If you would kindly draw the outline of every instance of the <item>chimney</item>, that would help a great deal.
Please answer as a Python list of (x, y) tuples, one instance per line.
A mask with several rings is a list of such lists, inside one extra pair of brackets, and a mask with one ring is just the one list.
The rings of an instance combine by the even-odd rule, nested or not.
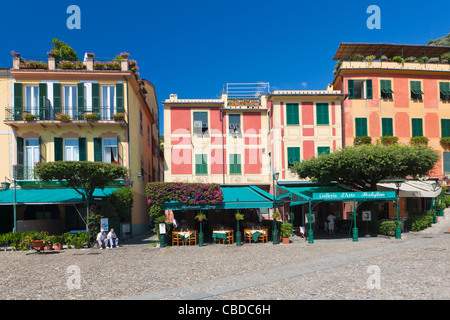
[(49, 57), (48, 60), (48, 70), (54, 70), (56, 69), (56, 65), (55, 58), (51, 57)]
[(123, 59), (122, 57), (121, 62), (121, 71), (129, 71), (129, 66), (128, 59)]
[(170, 101), (176, 101), (178, 98), (177, 94), (170, 94)]

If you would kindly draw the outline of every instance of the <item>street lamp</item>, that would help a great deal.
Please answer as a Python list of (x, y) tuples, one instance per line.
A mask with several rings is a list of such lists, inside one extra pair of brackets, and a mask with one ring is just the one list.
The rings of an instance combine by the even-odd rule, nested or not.
[[(273, 199), (273, 211), (275, 214), (276, 210), (275, 203), (277, 192), (277, 181), (279, 178), (279, 174), (280, 173), (277, 172), (273, 173), (273, 186), (274, 190)], [(279, 234), (277, 229), (276, 220), (274, 216), (273, 218), (273, 232), (272, 236), (273, 240), (273, 244), (279, 244)]]
[(395, 235), (396, 239), (401, 239), (401, 230), (399, 222), (399, 190), (403, 181), (404, 180), (395, 180), (394, 182), (397, 189), (396, 198), (397, 205), (396, 206), (397, 225), (395, 232)]

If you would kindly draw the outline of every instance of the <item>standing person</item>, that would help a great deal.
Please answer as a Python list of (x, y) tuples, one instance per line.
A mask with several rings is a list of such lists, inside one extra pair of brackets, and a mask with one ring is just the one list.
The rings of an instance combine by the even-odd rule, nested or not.
[(100, 249), (104, 249), (102, 248), (106, 247), (106, 237), (105, 233), (103, 229), (102, 228), (99, 234), (98, 232), (97, 238), (97, 242), (99, 245)]
[[(111, 248), (116, 247), (118, 246), (118, 242), (119, 240), (115, 233), (113, 227), (108, 234), (107, 237), (107, 239), (109, 243), (109, 247)], [(107, 245), (108, 247), (108, 242)]]
[(330, 214), (329, 214), (327, 218), (328, 222), (328, 230), (330, 235), (333, 235), (334, 233), (334, 228), (336, 217), (334, 215)]

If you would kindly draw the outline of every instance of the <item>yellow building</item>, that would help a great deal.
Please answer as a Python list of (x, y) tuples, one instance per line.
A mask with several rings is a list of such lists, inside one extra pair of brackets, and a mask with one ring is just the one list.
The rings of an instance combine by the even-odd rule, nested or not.
[[(123, 59), (119, 62), (99, 63), (90, 58), (74, 67), (68, 67), (56, 63), (54, 58), (49, 58), (42, 70), (26, 64), (19, 58), (13, 58), (13, 67), (9, 70), (0, 70), (6, 75), (0, 74), (0, 97), (3, 103), (0, 141), (4, 156), (0, 166), (0, 173), (10, 181), (14, 180), (12, 174), (13, 165), (16, 169), (17, 188), (32, 185), (36, 180), (33, 170), (37, 162), (66, 161), (92, 161), (117, 162), (130, 170), (130, 180), (123, 183), (132, 185), (134, 200), (131, 222), (130, 234), (135, 235), (147, 230), (149, 226), (148, 206), (145, 195), (145, 184), (150, 181), (158, 181), (159, 177), (152, 169), (154, 165), (153, 146), (158, 137), (155, 129), (154, 109), (157, 104), (154, 86), (150, 82), (143, 90), (143, 80), (139, 80), (132, 67), (134, 62)], [(52, 231), (61, 232), (82, 227), (78, 217), (69, 219), (66, 214), (71, 206), (58, 205), (58, 212), (59, 221), (55, 222)], [(17, 215), (18, 221), (25, 220), (26, 206), (22, 206)], [(31, 228), (29, 223), (18, 223), (18, 231)], [(44, 210), (41, 205), (37, 210)]]

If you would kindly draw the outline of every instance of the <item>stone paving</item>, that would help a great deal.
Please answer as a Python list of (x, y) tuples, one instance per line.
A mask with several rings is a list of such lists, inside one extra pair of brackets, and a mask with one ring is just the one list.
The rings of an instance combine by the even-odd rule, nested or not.
[(450, 210), (433, 227), (418, 233), (406, 233), (399, 239), (385, 237), (359, 238), (358, 243), (346, 238), (337, 240), (315, 240), (313, 245), (296, 236), (290, 244), (274, 245), (270, 242), (265, 244), (223, 245), (187, 246), (158, 248), (147, 238), (135, 239), (119, 248), (102, 250), (96, 249), (65, 250), (45, 255), (34, 254), (28, 255), (24, 252), (0, 252), (0, 299), (80, 299), (84, 300), (117, 299), (141, 299), (278, 300), (288, 300), (347, 299), (352, 300), (393, 299), (450, 299), (450, 271), (448, 267), (450, 235), (443, 232), (450, 227)]

